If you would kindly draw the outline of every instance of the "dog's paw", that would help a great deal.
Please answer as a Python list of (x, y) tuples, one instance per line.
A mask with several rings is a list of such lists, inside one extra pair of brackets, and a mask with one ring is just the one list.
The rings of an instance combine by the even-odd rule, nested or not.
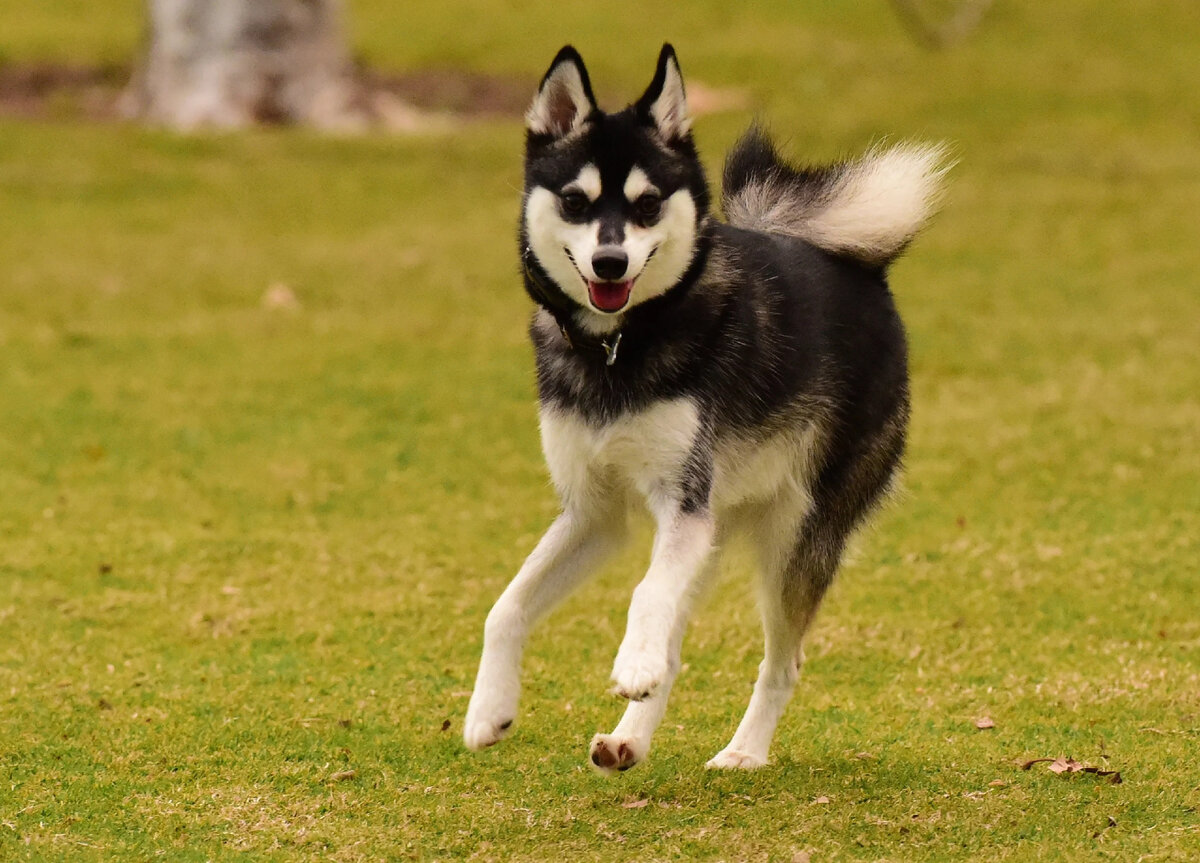
[(624, 771), (634, 766), (646, 757), (648, 747), (632, 739), (605, 734), (596, 734), (592, 741), (590, 748), (590, 762), (595, 769), (602, 774), (609, 775), (617, 771)]
[(477, 751), (497, 743), (507, 735), (513, 725), (516, 714), (519, 691), (517, 687), (501, 687), (478, 685), (472, 695), (464, 723), (463, 740), (468, 749)]
[(654, 660), (653, 654), (643, 651), (631, 655), (622, 650), (618, 654), (611, 677), (613, 684), (613, 693), (633, 701), (641, 701), (651, 696), (668, 676), (668, 667), (665, 660)]
[(513, 725), (513, 720), (509, 719), (498, 722), (474, 719), (469, 715), (464, 725), (463, 739), (467, 748), (473, 751), (478, 751), (497, 743), (505, 737)]
[(706, 764), (707, 769), (735, 769), (746, 770), (758, 768), (767, 765), (767, 759), (753, 754), (728, 748), (721, 751)]

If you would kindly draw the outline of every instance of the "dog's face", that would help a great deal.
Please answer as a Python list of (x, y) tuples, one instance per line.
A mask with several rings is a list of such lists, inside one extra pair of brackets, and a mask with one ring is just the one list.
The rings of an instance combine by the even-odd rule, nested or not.
[(616, 327), (620, 313), (667, 291), (681, 279), (695, 255), (699, 223), (707, 216), (708, 194), (703, 172), (689, 133), (690, 125), (682, 79), (672, 48), (664, 46), (653, 81), (640, 100), (619, 113), (607, 114), (597, 109), (584, 63), (572, 47), (561, 50), (543, 80), (526, 117), (527, 129), (523, 240), (560, 290), (583, 310), (579, 323), (598, 332)]

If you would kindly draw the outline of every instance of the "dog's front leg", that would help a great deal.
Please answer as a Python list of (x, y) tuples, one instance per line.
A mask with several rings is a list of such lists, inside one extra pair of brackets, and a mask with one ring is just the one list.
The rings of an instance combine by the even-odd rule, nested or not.
[(709, 511), (687, 512), (680, 507), (671, 507), (657, 516), (658, 527), (650, 566), (645, 576), (634, 591), (629, 612), (626, 632), (616, 658), (612, 674), (615, 693), (638, 702), (652, 695), (659, 686), (673, 678), (678, 666), (678, 644), (686, 627), (692, 601), (699, 590), (707, 563), (713, 551), (715, 530), (713, 518)]
[(619, 545), (624, 534), (624, 520), (571, 507), (557, 518), (493, 607), (485, 623), (483, 651), (464, 726), (464, 741), (469, 749), (477, 750), (496, 743), (505, 736), (515, 720), (520, 691), (520, 665), (524, 645), (532, 625), (586, 578), (607, 555)]
[[(649, 696), (639, 701), (630, 701), (617, 727), (609, 734), (596, 734), (591, 742), (590, 751), (591, 763), (603, 773), (626, 770), (644, 760), (650, 749), (652, 738), (665, 713), (670, 691), (680, 666), (680, 650), (687, 623), (686, 614), (677, 616), (676, 623), (670, 634), (668, 649), (668, 673)], [(700, 576), (700, 584), (707, 583), (716, 569), (718, 555), (715, 551), (709, 556), (704, 575)], [(719, 548), (720, 542), (718, 536), (716, 543)]]

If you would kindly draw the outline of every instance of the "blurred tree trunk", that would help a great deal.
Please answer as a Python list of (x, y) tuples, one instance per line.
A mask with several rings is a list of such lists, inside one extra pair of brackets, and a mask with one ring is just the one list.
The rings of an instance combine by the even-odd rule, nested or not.
[(355, 78), (343, 37), (341, 0), (148, 0), (147, 49), (122, 99), (125, 115), (180, 129), (204, 127), (233, 128), (262, 123), (304, 124), (326, 129), (352, 130), (364, 127), (372, 120), (370, 107)]

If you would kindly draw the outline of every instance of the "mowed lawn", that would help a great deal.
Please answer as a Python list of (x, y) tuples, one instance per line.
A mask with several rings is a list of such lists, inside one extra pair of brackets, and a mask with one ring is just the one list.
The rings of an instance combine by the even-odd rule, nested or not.
[[(712, 170), (752, 115), (764, 118), (798, 158), (827, 159), (886, 137), (950, 141), (959, 160), (944, 211), (893, 272), (893, 286), (911, 335), (915, 409), (904, 491), (862, 535), (809, 640), (807, 666), (767, 768), (750, 774), (705, 772), (745, 708), (761, 649), (748, 554), (736, 548), (685, 640), (685, 668), (649, 762), (610, 780), (584, 766), (590, 735), (613, 727), (623, 706), (605, 692), (630, 590), (646, 561), (649, 535), (546, 621), (529, 645), (519, 728), (498, 748), (469, 754), (459, 740), (486, 611), (557, 509), (539, 457), (531, 359), (515, 251), (521, 136), (519, 119), (490, 119), (419, 137), (324, 138), (293, 130), (189, 137), (70, 118), (0, 119), (0, 860), (1095, 860), (1195, 860), (1200, 854), (1200, 146), (1200, 21), (1191, 0), (1149, 4), (999, 1), (969, 42), (937, 54), (915, 47), (885, 2), (601, 4), (451, 2), (410, 9), (376, 0), (349, 2), (357, 52), (381, 69), (461, 68), (536, 80), (563, 41), (578, 44), (609, 106), (640, 93), (664, 38), (676, 43), (687, 80), (744, 91), (748, 106), (698, 118), (695, 134)], [(127, 61), (140, 38), (140, 3), (0, 3), (0, 60)], [(1028, 760), (1062, 756), (1121, 776), (1054, 771)]]

